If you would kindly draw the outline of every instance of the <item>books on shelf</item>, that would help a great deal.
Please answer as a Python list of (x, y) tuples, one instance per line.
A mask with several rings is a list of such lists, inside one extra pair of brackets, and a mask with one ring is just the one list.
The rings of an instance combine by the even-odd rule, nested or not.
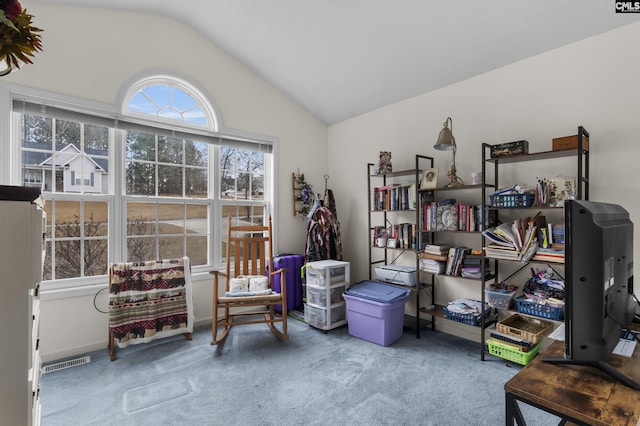
[(483, 248), (487, 257), (499, 259), (514, 260), (520, 260), (519, 252), (514, 249), (507, 248), (504, 246), (492, 243), (487, 246)]
[(441, 255), (442, 254), (448, 253), (450, 246), (449, 244), (426, 244), (423, 249), (425, 253)]
[(462, 264), (464, 258), (467, 254), (471, 252), (471, 249), (467, 247), (453, 247), (449, 249), (448, 257), (444, 272), (447, 275), (456, 276), (460, 276)]
[(469, 205), (462, 203), (457, 203), (442, 205), (434, 201), (422, 201), (422, 229), (428, 231), (453, 231), (474, 232), (479, 228), (477, 222), (477, 206)]
[(564, 243), (554, 243), (554, 229), (562, 229), (563, 227), (547, 223), (545, 216), (538, 213), (533, 218), (529, 217), (515, 220), (510, 224), (504, 223), (492, 228), (481, 231), (490, 243), (484, 248), (486, 256), (499, 259), (518, 260), (525, 262), (530, 260), (546, 262), (564, 263)]
[(428, 258), (420, 257), (419, 264), (420, 270), (435, 274), (443, 274), (445, 266), (445, 262), (432, 259)]
[(538, 249), (532, 258), (532, 260), (545, 262), (564, 263), (565, 259), (565, 255), (564, 250), (558, 250), (551, 248), (538, 248)]
[(535, 223), (540, 223), (540, 212), (534, 218), (518, 219), (514, 220), (512, 224), (503, 223), (497, 226), (482, 231), (483, 235), (491, 242), (485, 249), (486, 256), (499, 258), (503, 259), (518, 260), (525, 262), (530, 260), (534, 255), (539, 245), (538, 240), (538, 228)]
[(415, 195), (416, 191), (416, 187), (415, 183), (409, 183), (407, 184), (391, 184), (374, 188), (373, 195), (373, 210), (378, 210), (383, 211), (387, 210), (391, 211), (404, 210), (414, 210), (416, 207), (416, 200)]

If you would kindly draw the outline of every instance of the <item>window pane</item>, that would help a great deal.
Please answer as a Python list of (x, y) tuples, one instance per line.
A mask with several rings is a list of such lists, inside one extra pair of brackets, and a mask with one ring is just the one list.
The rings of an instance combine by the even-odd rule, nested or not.
[(160, 251), (159, 257), (162, 259), (169, 259), (174, 258), (183, 257), (185, 252), (184, 243), (184, 238), (180, 237), (159, 237), (159, 253)]
[(205, 167), (208, 165), (209, 151), (209, 144), (203, 142), (199, 142), (188, 140), (185, 143), (185, 164), (195, 166), (200, 166)]
[(127, 262), (140, 262), (158, 259), (156, 244), (156, 237), (135, 237), (127, 239)]
[(208, 122), (204, 113), (203, 109), (199, 107), (195, 107), (187, 111), (184, 115), (184, 120), (191, 123), (200, 125), (207, 126)]
[[(105, 155), (104, 152), (108, 153), (109, 145), (109, 132), (107, 127), (97, 126), (88, 124), (84, 124), (84, 131), (85, 136), (84, 141), (84, 145), (86, 153)], [(102, 152), (92, 152), (93, 150)]]
[(185, 234), (184, 224), (185, 226), (185, 206), (182, 204), (170, 204), (158, 204), (159, 220), (159, 234)]
[(235, 154), (237, 149), (225, 146), (220, 146), (220, 166), (222, 170), (233, 170), (237, 169), (236, 164), (236, 158)]
[(108, 236), (108, 206), (107, 202), (84, 202), (84, 209), (85, 236)]
[(128, 131), (126, 139), (126, 155), (127, 159), (152, 161), (156, 161), (156, 140), (155, 135), (145, 133)]
[(192, 97), (181, 90), (176, 88), (172, 88), (172, 103), (175, 108), (181, 111), (185, 111), (194, 107), (196, 103)]
[(255, 200), (264, 200), (264, 176), (254, 176), (252, 180), (252, 196), (251, 198)]
[(57, 119), (59, 120), (55, 120), (55, 134), (56, 148), (61, 149), (66, 146), (73, 144), (76, 148), (80, 148), (80, 123), (63, 120)]
[(156, 205), (153, 203), (131, 203), (127, 203), (127, 236), (146, 235), (155, 235), (157, 231), (156, 224)]
[(80, 238), (81, 234), (80, 223), (80, 219), (81, 215), (80, 210), (80, 201), (63, 201), (57, 200), (45, 204), (45, 212), (50, 204), (54, 209), (54, 213), (48, 212), (46, 213), (54, 219), (55, 233), (56, 238)]
[(207, 240), (208, 240), (206, 236), (198, 236), (194, 237), (188, 237), (186, 241), (187, 243), (187, 255), (190, 259), (193, 266), (203, 265), (207, 264), (208, 252), (208, 247)]
[(136, 195), (155, 195), (155, 184), (156, 180), (155, 175), (155, 165), (153, 164), (130, 161), (126, 163), (126, 190), (127, 194)]
[(22, 147), (25, 148), (46, 149), (51, 150), (52, 144), (52, 119), (48, 117), (36, 116), (35, 115), (23, 114), (21, 119), (22, 125)]
[(55, 279), (63, 279), (83, 276), (81, 274), (81, 267), (82, 263), (81, 258), (81, 241), (78, 239), (75, 240), (55, 241)]
[(240, 199), (245, 200), (249, 199), (250, 189), (249, 184), (250, 186), (250, 180), (251, 174), (244, 172), (239, 172), (237, 178), (237, 185), (236, 198)]
[(189, 197), (200, 198), (207, 198), (208, 193), (207, 169), (201, 169), (185, 168), (185, 196)]
[(158, 196), (182, 197), (183, 193), (182, 189), (183, 187), (183, 168), (179, 167), (163, 165), (158, 165)]
[(147, 114), (153, 116), (161, 117), (169, 120), (182, 121), (206, 126), (208, 123), (202, 107), (193, 97), (182, 90), (168, 84), (153, 84), (142, 88), (135, 94), (131, 98), (127, 108), (129, 111)]
[(172, 138), (164, 136), (158, 136), (158, 161), (167, 163), (176, 164), (183, 164), (183, 141), (180, 139)]
[(52, 255), (51, 248), (52, 244), (49, 240), (45, 244), (45, 255), (43, 273), (43, 280), (47, 281), (52, 279)]
[(187, 205), (187, 220), (186, 218), (187, 233), (191, 233), (208, 234), (208, 205)]
[(152, 115), (157, 115), (157, 106), (143, 94), (139, 92), (133, 95), (128, 105), (128, 110), (133, 112), (137, 112)]
[(261, 225), (265, 224), (264, 215), (264, 206), (260, 205), (249, 205), (245, 206), (233, 205), (223, 205), (222, 212), (225, 219), (221, 221), (222, 225), (221, 236), (222, 234), (222, 255), (223, 263), (227, 261), (226, 256), (228, 229), (228, 217), (231, 215), (232, 224), (257, 225)]
[(108, 273), (108, 241), (104, 239), (93, 240), (95, 239), (90, 239), (84, 241), (84, 250), (85, 254), (84, 257), (85, 261), (84, 272), (85, 276), (90, 276), (103, 275)]

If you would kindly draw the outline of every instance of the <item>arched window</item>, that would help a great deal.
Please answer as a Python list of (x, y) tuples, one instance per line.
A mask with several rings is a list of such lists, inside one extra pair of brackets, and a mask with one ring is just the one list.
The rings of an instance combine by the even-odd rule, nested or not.
[(195, 87), (182, 80), (163, 75), (141, 79), (121, 92), (120, 113), (96, 110), (95, 105), (83, 100), (56, 99), (55, 94), (43, 93), (41, 102), (34, 96), (12, 95), (15, 145), (21, 153), (19, 184), (41, 187), (47, 215), (46, 253), (44, 269), (45, 289), (70, 288), (102, 283), (110, 262), (133, 261), (189, 256), (194, 271), (205, 270), (224, 262), (222, 237), (228, 215), (246, 223), (263, 223), (272, 200), (272, 140), (220, 134), (218, 116), (211, 102)]
[(161, 122), (174, 121), (205, 127), (214, 131), (218, 131), (217, 120), (215, 114), (203, 95), (195, 88), (183, 81), (166, 76), (154, 76), (139, 81), (131, 87), (125, 99), (126, 105), (123, 112), (130, 115), (140, 115), (146, 118), (153, 117)]

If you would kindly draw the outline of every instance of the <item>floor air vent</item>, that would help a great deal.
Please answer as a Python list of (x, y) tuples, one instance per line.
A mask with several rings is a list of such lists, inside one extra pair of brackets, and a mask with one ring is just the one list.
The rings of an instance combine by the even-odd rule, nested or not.
[(64, 369), (80, 365), (89, 363), (91, 360), (90, 356), (83, 356), (85, 357), (78, 358), (57, 363), (44, 366), (43, 365), (42, 374), (53, 372)]

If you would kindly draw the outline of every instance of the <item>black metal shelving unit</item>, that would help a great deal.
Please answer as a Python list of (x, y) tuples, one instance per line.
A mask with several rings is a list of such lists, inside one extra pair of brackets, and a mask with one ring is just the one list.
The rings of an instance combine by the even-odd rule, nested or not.
[[(530, 207), (503, 208), (492, 207), (487, 203), (488, 195), (486, 187), (500, 188), (499, 171), (501, 165), (513, 163), (529, 163), (539, 161), (550, 161), (561, 158), (575, 157), (576, 183), (576, 199), (589, 200), (589, 132), (582, 126), (578, 126), (577, 148), (557, 151), (547, 151), (490, 158), (491, 145), (482, 143), (482, 170), (483, 182), (482, 197), (486, 210), (497, 210), (498, 214), (507, 210), (560, 210), (564, 207), (534, 205)], [(492, 324), (482, 322), (482, 361), (488, 352), (486, 346), (485, 329)], [(493, 269), (495, 277), (499, 279), (499, 262), (517, 262), (512, 260), (489, 258), (494, 262)], [(486, 280), (483, 279), (482, 288), (482, 303), (485, 304), (485, 294)], [(493, 165), (493, 172), (490, 177), (491, 182), (487, 182), (488, 172)], [(482, 243), (485, 247), (486, 240), (483, 235)], [(534, 263), (547, 263), (538, 261), (530, 261)], [(555, 263), (556, 267), (564, 264)]]

